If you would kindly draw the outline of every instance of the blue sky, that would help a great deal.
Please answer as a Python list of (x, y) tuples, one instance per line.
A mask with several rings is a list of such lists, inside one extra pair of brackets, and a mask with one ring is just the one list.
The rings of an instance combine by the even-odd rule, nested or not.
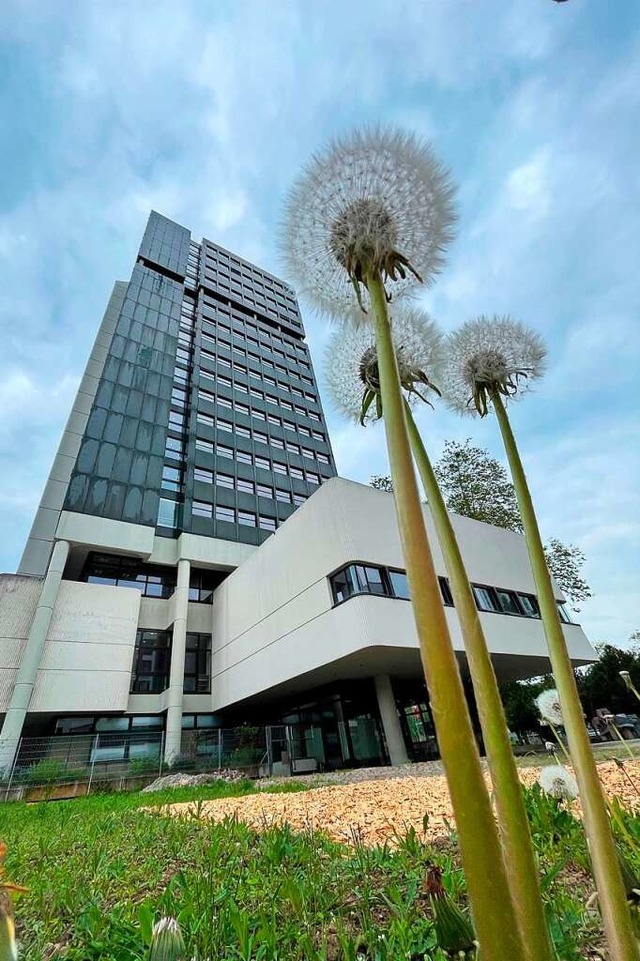
[[(550, 369), (544, 383), (512, 411), (545, 535), (580, 544), (588, 556), (586, 573), (596, 596), (584, 606), (581, 619), (591, 639), (622, 642), (640, 626), (639, 568), (640, 510), (640, 445), (638, 435), (640, 204), (640, 8), (632, 2), (525, 0), (376, 0), (164, 2), (5, 0), (0, 11), (0, 276), (0, 570), (14, 570), (113, 281), (127, 278), (151, 206), (276, 273), (281, 272), (275, 237), (283, 196), (302, 163), (329, 137), (362, 123), (383, 122), (407, 127), (429, 138), (460, 186), (460, 224), (445, 271), (423, 301), (447, 329), (480, 312), (508, 312), (538, 329), (550, 345)], [(364, 481), (387, 468), (382, 431), (347, 426), (330, 413), (330, 426), (340, 473)], [(421, 419), (433, 455), (439, 454), (444, 439), (469, 437), (502, 457), (494, 422), (461, 420), (440, 410)], [(326, 325), (306, 309), (306, 324), (319, 374), (327, 338)]]

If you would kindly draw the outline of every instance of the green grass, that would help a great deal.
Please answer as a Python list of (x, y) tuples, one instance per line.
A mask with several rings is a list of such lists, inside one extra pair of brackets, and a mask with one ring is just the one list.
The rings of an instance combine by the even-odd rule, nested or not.
[[(433, 850), (412, 831), (394, 852), (387, 847), (351, 849), (331, 842), (317, 833), (295, 834), (286, 827), (272, 827), (259, 835), (233, 820), (215, 826), (196, 817), (181, 819), (140, 812), (140, 806), (245, 794), (255, 790), (249, 782), (146, 794), (117, 794), (38, 804), (13, 803), (0, 807), (0, 834), (8, 842), (7, 877), (31, 890), (15, 901), (22, 961), (142, 961), (152, 921), (164, 914), (178, 915), (191, 958), (231, 961), (371, 961), (439, 959), (423, 885), (426, 864), (435, 862), (443, 868), (446, 886), (460, 904), (465, 905), (465, 889), (453, 842)], [(542, 871), (551, 927), (561, 961), (578, 961), (601, 938), (596, 917), (584, 909), (589, 892), (586, 848), (580, 824), (556, 803), (535, 791), (526, 794)], [(640, 840), (640, 821), (627, 813), (622, 816), (625, 835), (636, 849)], [(289, 784), (286, 790), (304, 789), (304, 785)]]

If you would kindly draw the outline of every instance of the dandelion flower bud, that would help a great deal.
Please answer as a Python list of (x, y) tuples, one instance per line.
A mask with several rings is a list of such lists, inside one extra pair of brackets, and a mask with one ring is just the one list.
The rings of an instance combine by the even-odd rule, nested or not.
[(162, 917), (153, 927), (149, 957), (149, 961), (184, 961), (186, 954), (186, 947), (178, 923), (174, 917)]

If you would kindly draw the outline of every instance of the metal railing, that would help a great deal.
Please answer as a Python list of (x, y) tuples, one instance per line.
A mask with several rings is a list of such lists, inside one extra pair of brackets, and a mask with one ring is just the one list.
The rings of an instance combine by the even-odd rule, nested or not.
[[(164, 732), (108, 732), (62, 736), (22, 738), (15, 755), (0, 773), (0, 800), (54, 798), (86, 794), (96, 790), (121, 790), (141, 786), (170, 770), (191, 773), (203, 773), (234, 769), (252, 776), (258, 776), (260, 764), (266, 753), (266, 728), (239, 727), (230, 729), (183, 730), (181, 754), (172, 761), (170, 769), (164, 759)], [(10, 756), (8, 744), (0, 741), (0, 758)]]

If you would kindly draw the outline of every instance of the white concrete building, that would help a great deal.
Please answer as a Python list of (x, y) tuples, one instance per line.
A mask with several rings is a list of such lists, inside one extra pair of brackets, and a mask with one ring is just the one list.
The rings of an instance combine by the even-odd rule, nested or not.
[[(212, 731), (241, 724), (287, 728), (286, 750), (313, 765), (336, 767), (437, 756), (391, 495), (337, 477), (295, 297), (281, 282), (205, 240), (194, 245), (187, 230), (152, 213), (130, 283), (116, 285), (66, 427), (17, 574), (0, 575), (0, 770), (11, 765), (21, 745), (38, 736), (46, 746), (63, 737), (95, 736), (92, 754), (107, 762), (139, 758), (162, 749), (170, 760), (186, 750), (211, 751)], [(549, 670), (534, 585), (522, 537), (458, 516), (454, 523), (499, 679), (529, 677)], [(442, 598), (464, 677), (467, 665), (442, 559), (427, 512)], [(579, 626), (570, 622), (557, 589), (570, 654), (577, 665), (593, 660), (593, 651)]]

